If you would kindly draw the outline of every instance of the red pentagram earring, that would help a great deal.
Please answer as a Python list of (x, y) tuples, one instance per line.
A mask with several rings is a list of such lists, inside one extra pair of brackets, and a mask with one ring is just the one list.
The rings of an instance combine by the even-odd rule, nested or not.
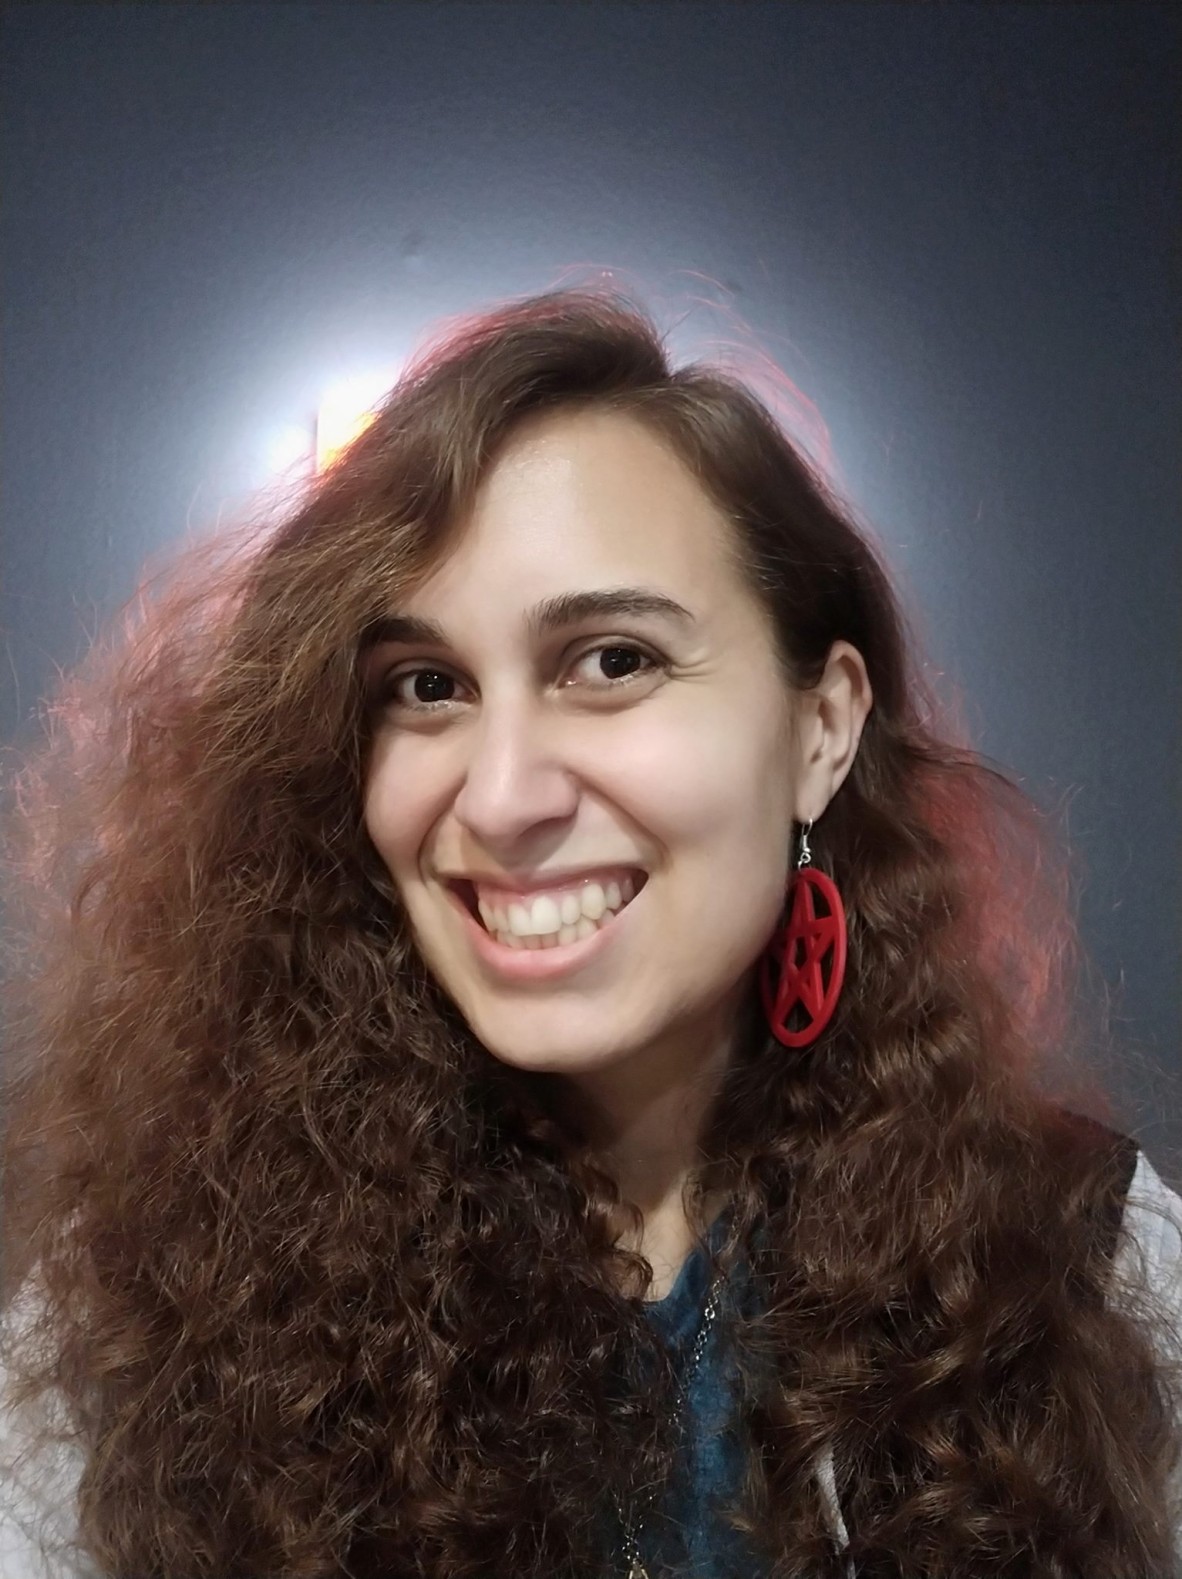
[[(844, 907), (837, 887), (827, 875), (812, 869), (807, 836), (813, 825), (811, 818), (802, 829), (800, 855), (788, 889), (792, 901), (789, 920), (779, 926), (760, 962), (760, 982), (763, 1007), (772, 1033), (782, 1045), (797, 1048), (811, 1044), (828, 1024), (835, 1009), (845, 971), (847, 935)], [(827, 984), (822, 969), (827, 955), (832, 955)], [(794, 1010), (799, 1010), (798, 1023), (791, 1029), (788, 1021)], [(813, 903), (819, 897), (824, 907), (819, 915)]]

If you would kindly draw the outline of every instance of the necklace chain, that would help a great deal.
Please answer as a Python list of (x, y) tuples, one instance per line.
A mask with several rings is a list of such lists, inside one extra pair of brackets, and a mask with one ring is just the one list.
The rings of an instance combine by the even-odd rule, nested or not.
[[(718, 1308), (723, 1278), (719, 1275), (711, 1286), (680, 1387), (679, 1419), (687, 1405), (689, 1392), (705, 1349)], [(639, 1539), (656, 1496), (655, 1490), (647, 1498), (638, 1516), (627, 1518), (617, 1498), (617, 1512), (624, 1531), (622, 1543), (623, 1555), (627, 1568), (627, 1579), (648, 1579), (648, 1574), (640, 1558)]]

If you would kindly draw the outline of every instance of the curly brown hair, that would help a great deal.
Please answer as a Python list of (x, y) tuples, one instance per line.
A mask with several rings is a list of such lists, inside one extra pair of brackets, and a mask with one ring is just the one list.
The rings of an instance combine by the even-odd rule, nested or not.
[(922, 670), (913, 633), (872, 538), (749, 383), (717, 362), (674, 367), (652, 318), (623, 292), (587, 287), (547, 292), (456, 322), (420, 348), (364, 434), (300, 496), (277, 527), (246, 542), (191, 544), (55, 693), (47, 736), (9, 775), (10, 1034), (4, 1083), (4, 1299), (36, 1286), (35, 1322), (4, 1334), (13, 1400), (58, 1396), (79, 1461), (78, 1532), (92, 1560), (117, 1579), (591, 1576), (612, 1571), (604, 1509), (670, 1472), (673, 1368), (641, 1305), (653, 1271), (618, 1231), (629, 1204), (557, 1098), (558, 1079), (491, 1059), (426, 970), (360, 814), (370, 724), (357, 671), (367, 632), (440, 561), (504, 439), (529, 412), (592, 406), (631, 415), (675, 450), (728, 518), (744, 575), (772, 615), (787, 677), (807, 688), (838, 638), (863, 654), (875, 696), (855, 762), (813, 839), (816, 862), (842, 890), (849, 923), (847, 980), (836, 1018), (808, 1051), (785, 1055), (751, 1006), (705, 1132), (691, 1213), (721, 1190), (734, 1205), (714, 1266), (750, 1265), (761, 1311), (730, 1330), (751, 1451), (742, 1502), (730, 1515), (782, 1579), (840, 1571), (813, 1468), (830, 1448), (859, 1574), (1139, 1579), (1171, 1568), (1167, 1479), (1182, 1450), (1155, 1333), (1167, 1314), (1097, 1250), (1097, 1214), (1117, 1178), (1112, 1148), (1070, 1111), (1122, 1118), (1097, 1061), (1109, 1043), (1087, 1013), (1068, 859), (1043, 810), (959, 737)]

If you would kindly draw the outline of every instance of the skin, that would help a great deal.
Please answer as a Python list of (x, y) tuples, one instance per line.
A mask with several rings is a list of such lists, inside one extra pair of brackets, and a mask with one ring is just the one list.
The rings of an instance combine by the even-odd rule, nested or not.
[[(404, 902), (422, 956), (490, 1053), (511, 1066), (562, 1075), (622, 1191), (645, 1215), (641, 1247), (654, 1266), (653, 1298), (666, 1291), (691, 1244), (680, 1198), (705, 1114), (723, 1074), (754, 970), (783, 910), (793, 820), (817, 822), (851, 767), (872, 698), (863, 658), (848, 642), (835, 643), (816, 689), (796, 692), (783, 679), (767, 614), (727, 558), (727, 522), (679, 458), (638, 422), (616, 412), (549, 413), (518, 428), (490, 471), (451, 554), (396, 612), (435, 619), (449, 635), (446, 647), (384, 643), (366, 655), (365, 681), (378, 694), (364, 796), (364, 823)], [(584, 966), (551, 982), (509, 985), (480, 965), (439, 874), (587, 868), (619, 862), (644, 868), (649, 882), (614, 924), (622, 932)], [(653, 615), (597, 616), (543, 636), (530, 635), (525, 618), (535, 604), (558, 593), (622, 586), (656, 588), (691, 611), (687, 626)], [(606, 657), (596, 644), (639, 649), (631, 659)]]

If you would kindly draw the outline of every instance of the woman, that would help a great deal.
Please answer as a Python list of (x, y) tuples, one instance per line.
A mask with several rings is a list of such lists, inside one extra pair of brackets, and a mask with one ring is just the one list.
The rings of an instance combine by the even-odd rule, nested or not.
[[(542, 295), (464, 323), (418, 356), (367, 429), (266, 542), (182, 579), (59, 704), (65, 728), (17, 787), (30, 904), (41, 904), (6, 1102), (6, 1235), (11, 1561), (31, 1566), (34, 1517), (46, 1509), (64, 1572), (126, 1576), (772, 1574), (1137, 1576), (1168, 1573), (1174, 1561), (1171, 1479), (1182, 1445), (1171, 1385), (1182, 1204), (1128, 1137), (1074, 1109), (1111, 1110), (1077, 1071), (1064, 961), (1072, 935), (1037, 813), (1004, 776), (941, 734), (886, 574), (866, 540), (751, 391), (718, 369), (670, 367), (655, 327), (633, 303), (592, 290)], [(61, 1440), (32, 1449), (31, 1400), (53, 1400)]]

